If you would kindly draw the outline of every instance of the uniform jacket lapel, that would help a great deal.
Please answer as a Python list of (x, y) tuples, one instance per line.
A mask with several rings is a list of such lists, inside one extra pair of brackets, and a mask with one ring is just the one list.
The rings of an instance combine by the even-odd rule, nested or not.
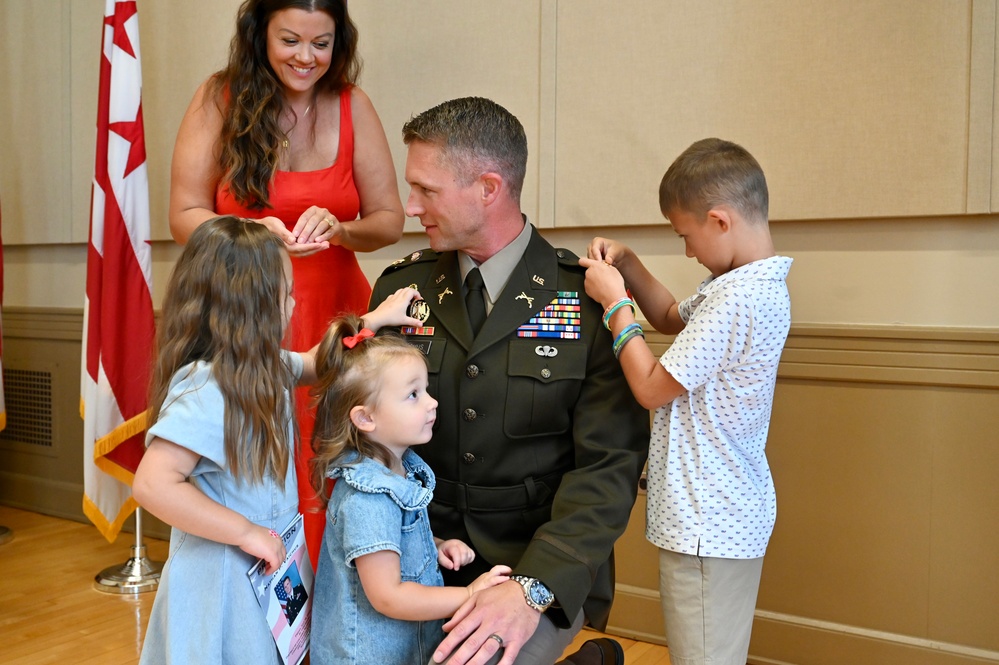
[[(536, 229), (532, 229), (531, 238), (523, 257), (515, 267), (504, 289), (485, 322), (477, 338), (472, 342), (469, 355), (473, 355), (490, 346), (507, 338), (554, 299), (557, 293), (557, 260), (551, 245), (541, 237)], [(470, 336), (471, 332), (463, 306), (460, 310), (465, 320), (466, 334)]]
[(433, 315), (455, 340), (468, 351), (472, 344), (472, 333), (465, 308), (462, 293), (462, 283), (456, 252), (448, 252), (441, 255), (434, 268), (428, 276), (426, 283), (418, 288), (421, 294), (427, 302)]

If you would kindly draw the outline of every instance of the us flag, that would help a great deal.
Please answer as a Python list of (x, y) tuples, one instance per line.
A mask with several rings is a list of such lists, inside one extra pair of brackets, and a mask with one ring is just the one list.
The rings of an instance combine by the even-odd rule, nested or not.
[(136, 505), (129, 489), (144, 448), (148, 386), (154, 330), (151, 288), (150, 218), (141, 97), (141, 72), (136, 1), (106, 0), (100, 68), (95, 169), (92, 192), (90, 234), (88, 251), (81, 384), (81, 415), (84, 420), (84, 484), (83, 511), (109, 541), (113, 541)]
[(282, 610), (286, 615), (287, 611), (287, 605), (289, 599), (283, 584), (278, 584), (275, 588), (275, 593), (279, 601)]

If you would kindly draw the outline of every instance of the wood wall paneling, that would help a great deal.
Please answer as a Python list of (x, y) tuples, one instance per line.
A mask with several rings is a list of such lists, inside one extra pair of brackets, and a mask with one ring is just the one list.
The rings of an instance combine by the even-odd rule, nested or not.
[[(596, 0), (558, 3), (557, 168), (558, 196), (556, 216), (560, 224), (591, 226), (656, 222), (659, 213), (656, 195), (659, 179), (675, 156), (695, 140), (715, 135), (741, 143), (759, 159), (770, 180), (773, 219), (795, 219), (941, 215), (967, 212), (968, 142), (990, 141), (991, 130), (979, 121), (969, 137), (970, 104), (991, 104), (990, 96), (971, 95), (969, 80), (973, 45), (990, 58), (995, 43), (971, 38), (972, 3), (941, 0), (933, 2), (826, 3), (777, 0), (715, 3), (622, 1), (611, 10)], [(986, 183), (990, 173), (978, 164), (977, 182)]]
[[(542, 111), (540, 107), (542, 0), (504, 0), (470, 3), (464, 0), (444, 0), (420, 4), (419, 11), (412, 11), (412, 3), (401, 0), (380, 0), (350, 3), (351, 15), (360, 32), (359, 50), (364, 61), (361, 86), (371, 98), (382, 120), (396, 167), (401, 196), (404, 202), (410, 190), (404, 179), (406, 150), (401, 138), (401, 127), (410, 117), (451, 98), (480, 95), (494, 100), (519, 118), (527, 134), (529, 149), (528, 173), (522, 196), (522, 210), (533, 220), (538, 219), (538, 147), (543, 142), (539, 135)], [(407, 231), (421, 231), (418, 221), (407, 219)]]
[(40, 3), (29, 0), (4, 0), (0, 5), (0, 23), (4, 37), (0, 42), (0, 58), (6, 64), (0, 71), (0, 129), (0, 201), (3, 207), (3, 239), (6, 244), (71, 242), (70, 197), (73, 176), (67, 148), (70, 142), (72, 109), (70, 101), (71, 17), (69, 0)]

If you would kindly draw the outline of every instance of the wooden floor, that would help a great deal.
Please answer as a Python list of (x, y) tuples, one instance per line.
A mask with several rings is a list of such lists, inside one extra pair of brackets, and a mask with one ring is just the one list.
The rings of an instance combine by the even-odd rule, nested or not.
[[(153, 593), (122, 595), (102, 593), (93, 589), (94, 576), (106, 568), (123, 564), (130, 556), (135, 536), (123, 533), (114, 544), (108, 544), (93, 526), (0, 506), (0, 524), (11, 529), (14, 538), (0, 547), (0, 567), (7, 581), (0, 589), (0, 663), (7, 665), (129, 665), (137, 663), (143, 635), (154, 597)], [(617, 637), (624, 648), (627, 665), (669, 665), (666, 647)], [(162, 562), (166, 557), (169, 547), (165, 541), (150, 539), (146, 541), (149, 559)], [(586, 640), (602, 634), (584, 630), (570, 648), (570, 653)]]

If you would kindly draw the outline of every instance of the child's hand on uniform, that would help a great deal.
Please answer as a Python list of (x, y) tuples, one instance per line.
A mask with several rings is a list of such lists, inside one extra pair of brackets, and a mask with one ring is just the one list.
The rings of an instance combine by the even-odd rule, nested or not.
[(509, 580), (509, 576), (512, 570), (509, 566), (502, 565), (493, 566), (488, 572), (482, 574), (467, 587), (471, 595), (480, 591), (500, 584)]
[(475, 557), (474, 551), (466, 544), (460, 540), (454, 539), (442, 541), (437, 545), (438, 555), (438, 561), (440, 565), (449, 570), (457, 570), (462, 566), (471, 563)]
[(389, 296), (373, 310), (362, 317), (365, 326), (374, 332), (384, 326), (422, 326), (424, 322), (409, 315), (410, 304), (421, 297), (417, 289), (406, 287), (398, 290)]
[(587, 258), (597, 261), (601, 261), (614, 266), (620, 267), (626, 260), (631, 251), (629, 247), (618, 241), (599, 237), (595, 237), (591, 242), (587, 249)]
[(588, 258), (579, 258), (579, 264), (586, 268), (585, 283), (585, 291), (592, 298), (605, 306), (621, 298), (628, 297), (624, 279), (618, 269), (605, 261)]
[(286, 555), (286, 550), (282, 539), (279, 534), (264, 527), (253, 525), (245, 541), (239, 545), (241, 550), (256, 558), (265, 560), (267, 564), (264, 574), (271, 575), (283, 562)]

